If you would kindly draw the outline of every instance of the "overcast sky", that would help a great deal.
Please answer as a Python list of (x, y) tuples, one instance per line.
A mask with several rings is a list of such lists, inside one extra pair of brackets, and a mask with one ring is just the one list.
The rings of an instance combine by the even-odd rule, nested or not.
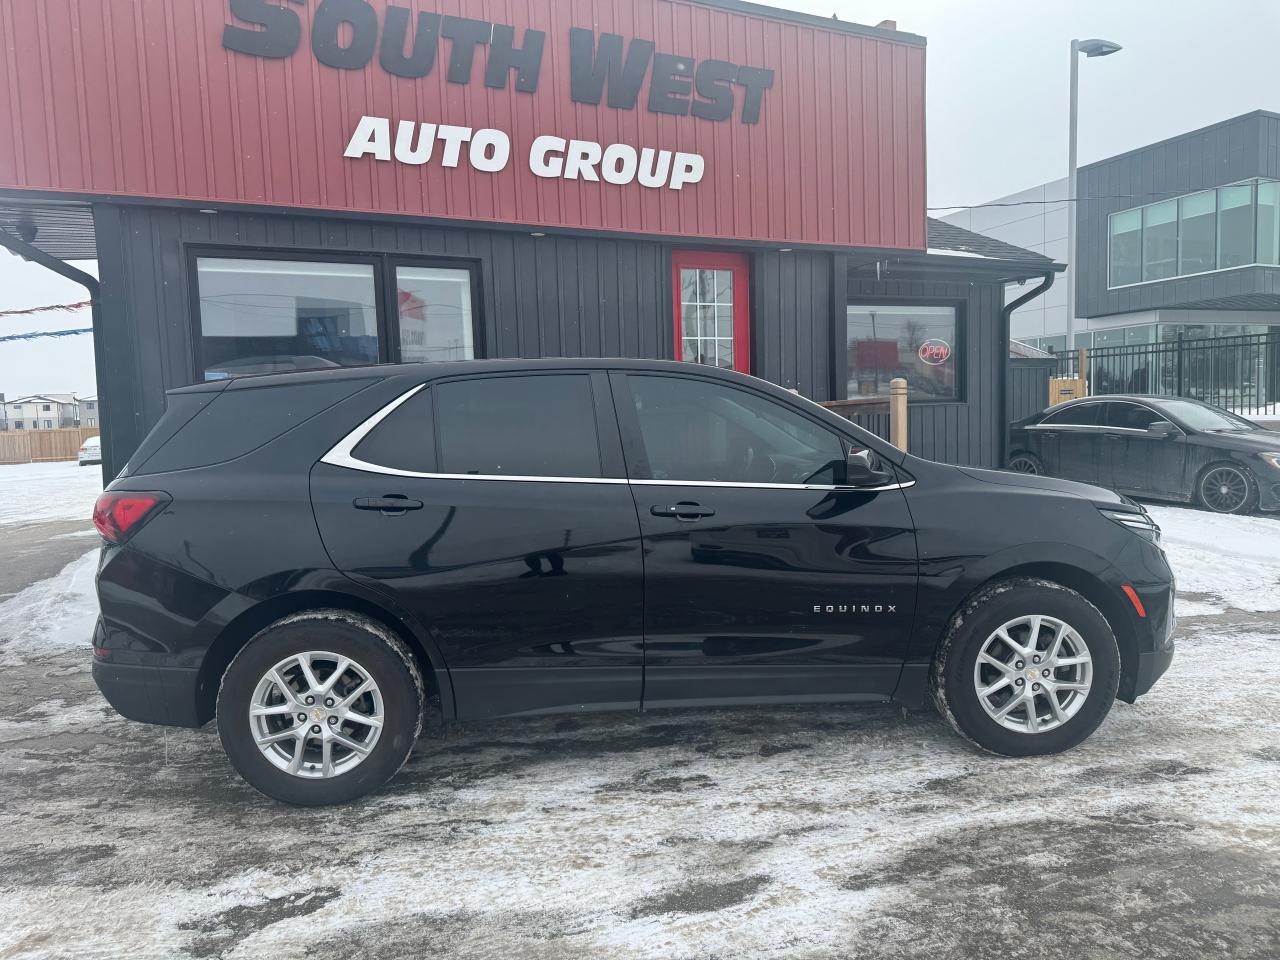
[[(1066, 175), (1069, 42), (1074, 37), (1104, 37), (1125, 47), (1116, 55), (1081, 62), (1080, 157), (1082, 164), (1255, 109), (1280, 110), (1280, 2), (1269, 0), (1075, 0), (1054, 3), (1013, 0), (774, 0), (775, 5), (860, 23), (896, 20), (900, 29), (926, 36), (928, 43), (927, 125), (930, 205), (973, 205)], [(95, 391), (89, 336), (0, 345), (0, 393)], [(0, 310), (82, 300), (83, 289), (0, 251)], [(0, 334), (88, 325), (84, 318), (55, 313), (33, 323), (24, 318), (0, 318)]]

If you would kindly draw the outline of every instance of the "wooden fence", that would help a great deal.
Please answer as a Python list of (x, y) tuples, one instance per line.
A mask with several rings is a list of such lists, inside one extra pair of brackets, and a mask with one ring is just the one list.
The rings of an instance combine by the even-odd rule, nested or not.
[(87, 427), (41, 430), (12, 430), (0, 432), (0, 464), (14, 464), (76, 460), (79, 448), (86, 439), (99, 435), (99, 427)]

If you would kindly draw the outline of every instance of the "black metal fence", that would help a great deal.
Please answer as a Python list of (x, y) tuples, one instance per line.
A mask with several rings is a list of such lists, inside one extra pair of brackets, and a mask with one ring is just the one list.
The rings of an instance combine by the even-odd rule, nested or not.
[[(1091, 395), (1131, 393), (1193, 398), (1219, 406), (1244, 416), (1280, 416), (1280, 334), (1273, 333), (1190, 340), (1181, 339), (1160, 342), (1088, 349), (1083, 372)], [(1059, 354), (1057, 375), (1064, 378), (1081, 376), (1080, 351)]]

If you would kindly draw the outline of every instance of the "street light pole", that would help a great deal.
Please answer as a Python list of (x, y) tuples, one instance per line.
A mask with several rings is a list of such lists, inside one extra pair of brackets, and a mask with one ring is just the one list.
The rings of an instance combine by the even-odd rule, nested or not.
[(1076, 242), (1077, 194), (1078, 61), (1080, 45), (1078, 39), (1072, 39), (1070, 47), (1069, 143), (1068, 147), (1067, 232), (1068, 267), (1070, 271), (1070, 281), (1067, 285), (1066, 298), (1066, 338), (1065, 351), (1075, 351), (1076, 303), (1075, 291), (1078, 267)]
[(1078, 54), (1083, 53), (1088, 57), (1107, 56), (1122, 49), (1119, 44), (1105, 40), (1094, 38), (1084, 40), (1072, 39), (1070, 47), (1069, 144), (1068, 148), (1067, 229), (1068, 264), (1070, 274), (1067, 286), (1066, 350), (1075, 351), (1076, 313), (1076, 282), (1078, 277), (1077, 220), (1079, 214), (1077, 156), (1078, 100)]

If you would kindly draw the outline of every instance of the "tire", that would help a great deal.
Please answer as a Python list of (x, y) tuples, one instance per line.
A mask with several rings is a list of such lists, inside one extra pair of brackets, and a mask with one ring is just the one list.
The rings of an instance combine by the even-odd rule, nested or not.
[[(1119, 651), (1113, 631), (1099, 610), (1077, 592), (1056, 583), (1035, 578), (1016, 578), (989, 584), (969, 599), (953, 619), (939, 647), (932, 673), (932, 688), (936, 707), (956, 731), (986, 751), (1007, 756), (1047, 755), (1067, 750), (1085, 740), (1103, 721), (1115, 700), (1120, 670)], [(1032, 625), (1008, 626), (1033, 617), (1043, 617), (1037, 655), (1045, 656), (1060, 623), (1069, 627), (1059, 648), (1059, 659), (1077, 659), (1077, 646), (1087, 653), (1089, 662), (1051, 669), (1056, 692), (1050, 693), (1042, 672), (1048, 661), (1038, 666), (1021, 659), (995, 635), (1005, 627), (1010, 638), (1025, 645)], [(1036, 710), (1034, 723), (1026, 705), (1015, 706), (1001, 722), (991, 714), (1008, 701), (1003, 690), (980, 697), (979, 682), (994, 690), (999, 679), (1006, 679), (1010, 697), (1025, 693), (1035, 683), (1041, 692), (1030, 693)], [(1010, 657), (1008, 669), (992, 667), (984, 660), (979, 672), (978, 655), (985, 651), (999, 660)], [(1087, 690), (1064, 689), (1069, 683), (1079, 683), (1087, 676)], [(1049, 696), (1057, 701), (1062, 719), (1054, 718)], [(1030, 678), (1028, 671), (1040, 673)]]
[[(222, 744), (235, 770), (253, 787), (270, 798), (294, 804), (317, 806), (350, 802), (379, 788), (396, 774), (408, 758), (421, 729), (425, 696), (421, 674), (410, 649), (381, 624), (344, 610), (323, 609), (299, 613), (277, 621), (254, 636), (234, 658), (224, 674), (217, 699), (217, 724)], [(323, 689), (344, 659), (348, 664), (325, 694)], [(303, 671), (302, 658), (319, 686), (311, 687)], [(251, 705), (261, 709), (265, 716), (250, 717)], [(280, 685), (281, 679), (289, 689), (288, 700)], [(296, 730), (306, 736), (301, 747)]]
[(1218, 462), (1207, 465), (1197, 478), (1194, 493), (1196, 501), (1203, 508), (1217, 513), (1230, 514), (1243, 514), (1252, 512), (1258, 503), (1259, 493), (1257, 482), (1245, 466), (1231, 462)]
[(1042, 476), (1046, 475), (1043, 462), (1035, 455), (1027, 451), (1016, 451), (1009, 459), (1007, 469), (1013, 472)]

